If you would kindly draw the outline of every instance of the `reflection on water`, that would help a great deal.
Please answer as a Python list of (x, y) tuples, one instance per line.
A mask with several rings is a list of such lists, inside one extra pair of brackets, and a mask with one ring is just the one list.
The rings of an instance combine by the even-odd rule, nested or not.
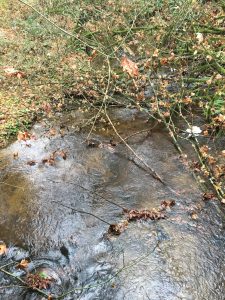
[[(215, 200), (204, 204), (201, 200), (201, 192), (192, 177), (184, 169), (178, 158), (178, 154), (164, 131), (156, 127), (150, 134), (142, 133), (132, 137), (129, 141), (137, 154), (143, 157), (147, 163), (155, 169), (173, 189), (181, 193), (179, 197), (128, 159), (131, 155), (122, 144), (117, 145), (115, 153), (100, 148), (87, 148), (84, 142), (86, 134), (76, 132), (76, 121), (83, 119), (79, 112), (60, 116), (56, 124), (52, 124), (58, 133), (52, 136), (46, 135), (46, 128), (40, 124), (33, 127), (37, 139), (27, 142), (16, 142), (0, 152), (0, 239), (11, 245), (8, 256), (18, 260), (27, 255), (22, 249), (29, 250), (31, 257), (30, 272), (42, 270), (55, 279), (51, 292), (58, 295), (70, 289), (79, 288), (70, 295), (66, 295), (65, 299), (155, 299), (222, 300), (224, 291), (224, 239), (223, 214)], [(109, 226), (88, 215), (76, 213), (50, 201), (54, 200), (94, 214), (112, 224), (122, 219), (121, 209), (97, 196), (94, 191), (124, 207), (141, 209), (157, 207), (163, 199), (174, 199), (177, 205), (168, 212), (168, 219), (157, 221), (141, 221), (131, 223), (126, 231), (116, 238), (107, 238), (106, 233)], [(128, 135), (146, 128), (146, 117), (135, 111), (123, 110), (114, 110), (113, 115), (119, 132)], [(1, 299), (43, 299), (40, 295), (17, 287), (0, 289)], [(67, 159), (56, 157), (54, 165), (43, 164), (42, 160), (48, 158), (55, 151), (64, 149), (67, 153)], [(95, 139), (106, 142), (115, 137), (111, 129), (106, 127), (104, 131), (95, 133)], [(10, 285), (9, 278), (0, 273), (1, 285)], [(63, 123), (66, 128), (63, 135), (59, 133)], [(89, 193), (76, 184), (83, 186), (94, 192)], [(190, 218), (193, 211), (198, 215), (196, 219)], [(11, 272), (20, 272), (16, 268), (11, 267)], [(13, 160), (13, 154), (18, 152), (18, 158)], [(29, 166), (27, 161), (34, 161), (35, 165)], [(110, 282), (109, 277), (118, 274)], [(3, 257), (2, 264), (7, 259)]]

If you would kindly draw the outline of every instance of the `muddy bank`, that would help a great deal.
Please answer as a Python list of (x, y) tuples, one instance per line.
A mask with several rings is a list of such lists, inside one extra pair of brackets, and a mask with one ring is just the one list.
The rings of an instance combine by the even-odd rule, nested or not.
[[(43, 268), (56, 279), (49, 292), (58, 295), (75, 288), (65, 299), (155, 299), (222, 300), (224, 291), (224, 220), (222, 208), (216, 200), (206, 202), (202, 201), (202, 193), (194, 180), (179, 160), (179, 156), (165, 131), (161, 128), (147, 123), (147, 117), (135, 110), (114, 110), (112, 117), (118, 131), (128, 136), (135, 132), (154, 127), (150, 133), (143, 132), (130, 138), (129, 143), (137, 153), (164, 179), (168, 186), (163, 185), (143, 169), (124, 145), (118, 144), (113, 150), (109, 147), (88, 147), (84, 143), (87, 133), (77, 131), (77, 126), (86, 116), (77, 111), (58, 116), (57, 122), (37, 124), (33, 129), (33, 138), (27, 141), (18, 141), (0, 152), (0, 198), (0, 237), (11, 249), (6, 256), (1, 257), (1, 266), (11, 258), (18, 260), (23, 256), (31, 256), (30, 272), (35, 272)], [(123, 218), (121, 209), (96, 195), (97, 193), (123, 207), (141, 209), (158, 207), (163, 199), (175, 200), (176, 205), (167, 212), (167, 219), (156, 221), (137, 221), (130, 223), (127, 229), (119, 237), (106, 237), (108, 225), (91, 216), (74, 212), (53, 202), (54, 201), (92, 213), (110, 223), (116, 223)], [(19, 287), (7, 287), (0, 290), (1, 299), (43, 299), (40, 295)], [(98, 130), (93, 136), (98, 142), (108, 145), (110, 140), (115, 138), (112, 130), (106, 127), (104, 131)], [(0, 273), (1, 287), (12, 285), (11, 277)], [(9, 270), (23, 276), (25, 271), (20, 272), (12, 266)], [(57, 151), (52, 164), (49, 158)], [(79, 186), (85, 187), (89, 192)]]

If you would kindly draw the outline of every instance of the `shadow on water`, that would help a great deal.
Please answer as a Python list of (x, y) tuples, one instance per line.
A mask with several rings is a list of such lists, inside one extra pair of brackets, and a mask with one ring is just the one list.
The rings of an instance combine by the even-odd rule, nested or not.
[[(65, 115), (60, 115), (57, 121), (47, 125), (37, 124), (33, 129), (36, 139), (25, 142), (16, 142), (0, 152), (0, 237), (9, 247), (7, 255), (1, 257), (1, 266), (11, 259), (18, 260), (28, 256), (32, 259), (28, 268), (30, 272), (44, 272), (54, 279), (50, 292), (57, 295), (69, 290), (76, 288), (74, 292), (66, 296), (65, 299), (129, 299), (174, 300), (178, 299), (195, 300), (222, 300), (224, 293), (224, 238), (223, 213), (217, 201), (202, 202), (201, 192), (194, 180), (181, 163), (177, 153), (163, 129), (156, 127), (149, 134), (143, 132), (130, 138), (129, 142), (138, 154), (163, 177), (170, 187), (179, 192), (179, 196), (157, 181), (129, 159), (131, 155), (122, 144), (116, 146), (114, 154), (106, 148), (88, 148), (84, 142), (87, 134), (76, 131), (77, 125), (85, 116), (78, 112), (72, 112)], [(95, 192), (124, 207), (140, 209), (158, 207), (163, 199), (174, 199), (177, 205), (167, 212), (168, 219), (156, 221), (141, 221), (130, 223), (127, 229), (118, 237), (107, 237), (108, 225), (89, 215), (79, 214), (57, 204), (52, 200), (95, 214), (110, 223), (118, 222), (123, 218), (121, 209), (97, 196)], [(148, 126), (146, 117), (135, 110), (114, 110), (112, 117), (119, 132), (128, 135), (143, 130)], [(11, 278), (0, 272), (1, 299), (43, 299), (38, 294), (17, 286), (9, 287), (12, 283)], [(105, 142), (115, 138), (113, 131), (106, 126), (104, 131), (98, 130), (95, 135), (96, 140)], [(68, 158), (64, 159), (59, 155), (55, 159), (54, 166), (41, 161), (50, 157), (53, 151), (65, 150)], [(12, 273), (24, 277), (25, 271), (11, 267), (7, 269)], [(56, 128), (56, 134), (48, 136), (48, 126)], [(89, 189), (91, 193), (81, 188), (77, 184)], [(34, 161), (33, 166), (26, 163), (30, 161)], [(193, 211), (196, 217), (192, 218)]]

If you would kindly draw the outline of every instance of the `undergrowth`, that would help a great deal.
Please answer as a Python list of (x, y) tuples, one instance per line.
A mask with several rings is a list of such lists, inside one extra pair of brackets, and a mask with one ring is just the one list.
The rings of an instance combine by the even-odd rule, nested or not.
[[(224, 1), (200, 1), (194, 0), (170, 1), (118, 0), (98, 1), (74, 1), (46, 0), (22, 1), (18, 0), (13, 2), (5, 0), (1, 2), (0, 10), (5, 13), (0, 24), (0, 54), (0, 78), (2, 89), (0, 105), (0, 136), (2, 146), (11, 135), (16, 135), (19, 130), (25, 131), (35, 119), (56, 110), (61, 110), (69, 105), (97, 111), (96, 117), (90, 120), (91, 130), (95, 130), (95, 123), (100, 119), (104, 121), (103, 126), (110, 125), (105, 112), (112, 105), (135, 107), (148, 113), (150, 118), (154, 118), (164, 123), (177, 147), (183, 156), (182, 142), (191, 142), (200, 161), (199, 172), (208, 177), (219, 198), (224, 199), (223, 189), (225, 168), (224, 163), (224, 149), (219, 147), (210, 152), (210, 143), (218, 138), (222, 140), (225, 128), (224, 85), (225, 68), (224, 53), (224, 32), (225, 6)], [(138, 75), (127, 74), (121, 66), (121, 60), (124, 56), (136, 64), (138, 71)], [(202, 133), (199, 139), (183, 135), (186, 129), (193, 126), (201, 126)], [(4, 66), (11, 66), (24, 73), (12, 77), (6, 74)], [(177, 119), (182, 120), (182, 125), (178, 125)]]

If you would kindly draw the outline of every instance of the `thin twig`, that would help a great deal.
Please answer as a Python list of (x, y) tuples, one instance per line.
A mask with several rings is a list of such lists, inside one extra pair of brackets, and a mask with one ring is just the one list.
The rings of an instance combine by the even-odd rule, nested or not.
[(111, 225), (110, 223), (95, 215), (89, 212), (78, 210), (71, 206), (63, 204), (60, 202), (53, 200), (50, 202), (56, 203), (61, 206), (65, 207), (79, 213), (84, 214), (90, 215), (96, 218), (101, 221), (110, 226)]
[[(141, 130), (130, 135), (124, 138), (124, 141), (126, 141), (132, 137), (140, 134), (146, 132), (148, 132), (148, 134), (150, 133), (152, 129), (154, 129), (157, 125), (156, 123), (152, 128), (148, 128), (148, 129)], [(115, 144), (120, 144), (124, 142), (121, 140), (117, 143)]]
[(98, 111), (96, 115), (92, 124), (91, 130), (90, 130), (86, 139), (87, 140), (89, 140), (89, 138), (94, 128), (96, 122), (102, 111), (105, 104), (106, 104), (106, 100), (108, 99), (108, 95), (110, 83), (111, 77), (111, 67), (108, 55), (107, 57), (108, 71), (108, 79), (106, 88), (101, 106)]
[[(122, 209), (123, 210), (127, 209), (122, 206), (112, 201), (107, 199), (103, 196), (97, 192), (95, 191), (93, 191), (77, 183), (67, 181), (65, 182), (64, 180), (64, 183), (66, 183), (77, 186), (83, 189), (89, 193), (91, 194), (95, 194), (97, 196), (101, 198), (105, 201), (114, 205)], [(57, 183), (62, 183), (62, 182), (48, 179), (52, 182)]]
[(162, 184), (166, 184), (165, 183), (161, 177), (157, 174), (155, 170), (146, 163), (143, 158), (140, 157), (132, 148), (124, 139), (118, 132), (111, 120), (105, 108), (105, 114), (109, 122), (113, 129), (116, 134), (120, 139), (134, 155), (146, 168), (150, 170), (152, 177), (156, 179), (162, 183)]
[(1, 286), (0, 289), (13, 288), (14, 287), (27, 288), (27, 286), (19, 285), (10, 285), (6, 286)]

